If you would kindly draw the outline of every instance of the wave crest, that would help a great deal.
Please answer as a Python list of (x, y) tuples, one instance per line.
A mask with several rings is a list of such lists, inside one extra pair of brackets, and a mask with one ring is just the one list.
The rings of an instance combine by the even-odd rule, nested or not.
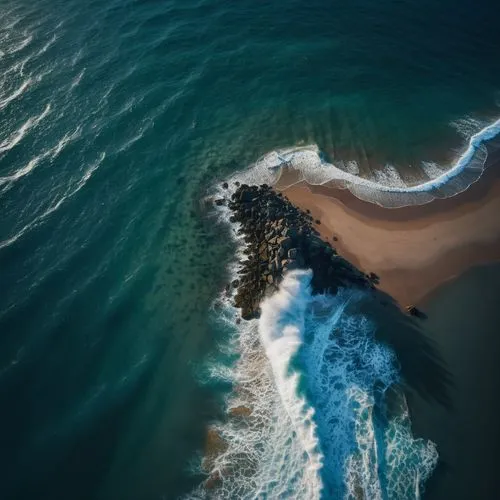
[[(386, 165), (383, 169), (374, 172), (372, 178), (358, 176), (359, 170), (355, 162), (345, 162), (329, 163), (316, 145), (289, 148), (270, 152), (261, 158), (247, 170), (236, 175), (234, 180), (251, 184), (265, 183), (285, 188), (302, 181), (312, 185), (322, 185), (347, 189), (360, 199), (389, 208), (426, 204), (438, 198), (448, 198), (462, 192), (481, 177), (488, 154), (486, 145), (500, 134), (500, 119), (468, 136), (468, 144), (449, 169), (445, 169), (431, 162), (421, 162), (421, 173), (428, 179), (416, 184), (404, 180), (393, 165)], [(462, 123), (460, 130), (470, 133), (477, 128), (477, 124), (466, 129)]]
[[(400, 376), (395, 354), (389, 347), (374, 338), (375, 327), (368, 318), (358, 312), (362, 302), (372, 300), (365, 290), (343, 289), (335, 295), (312, 295), (310, 288), (311, 271), (292, 271), (285, 276), (278, 292), (263, 301), (261, 318), (240, 325), (232, 348), (241, 356), (231, 373), (236, 388), (228, 400), (230, 418), (214, 428), (224, 444), (218, 454), (205, 461), (205, 468), (221, 481), (216, 490), (197, 489), (194, 497), (237, 498), (247, 499), (264, 498), (401, 498), (418, 498), (423, 484), (436, 465), (438, 456), (433, 442), (413, 438), (404, 398), (398, 387)], [(387, 396), (392, 391), (402, 399), (397, 411), (388, 412)], [(227, 306), (225, 321), (231, 325), (235, 310)], [(221, 378), (227, 381), (228, 371), (220, 366)], [(215, 368), (211, 376), (218, 376)]]

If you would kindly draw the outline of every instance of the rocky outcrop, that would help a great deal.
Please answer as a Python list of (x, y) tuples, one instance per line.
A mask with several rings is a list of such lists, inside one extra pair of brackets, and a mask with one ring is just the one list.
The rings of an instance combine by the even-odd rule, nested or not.
[(311, 269), (313, 273), (311, 284), (313, 293), (335, 293), (338, 287), (357, 285), (363, 287), (373, 287), (371, 281), (347, 261), (338, 255), (333, 247), (319, 237), (312, 224), (313, 220), (310, 214), (299, 210), (284, 196), (266, 185), (250, 186), (244, 184), (239, 186), (226, 203), (232, 213), (231, 222), (240, 224), (240, 232), (247, 246), (244, 251), (248, 259), (242, 263), (238, 280), (233, 281), (232, 286), (237, 289), (235, 296), (235, 306), (240, 308), (243, 320), (259, 317), (259, 305), (263, 298), (277, 289), (285, 272), (297, 269)]

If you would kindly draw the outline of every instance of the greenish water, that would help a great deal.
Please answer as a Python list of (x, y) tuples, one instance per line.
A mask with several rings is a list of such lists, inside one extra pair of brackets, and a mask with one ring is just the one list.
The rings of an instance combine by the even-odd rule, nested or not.
[(1, 406), (0, 497), (5, 498), (174, 498), (190, 490), (197, 481), (189, 472), (190, 464), (202, 450), (207, 426), (221, 412), (221, 389), (199, 383), (198, 369), (225, 341), (225, 334), (213, 321), (208, 309), (228, 278), (225, 267), (234, 257), (234, 246), (202, 201), (209, 188), (274, 149), (316, 142), (331, 157), (362, 162), (373, 158), (373, 167), (390, 162), (408, 170), (415, 161), (439, 159), (464, 140), (450, 124), (455, 122), (466, 136), (480, 129), (487, 117), (495, 117), (500, 68), (496, 61), (500, 44), (494, 6), (485, 1), (472, 7), (469, 2), (333, 2), (177, 1), (50, 1), (0, 0), (0, 398)]

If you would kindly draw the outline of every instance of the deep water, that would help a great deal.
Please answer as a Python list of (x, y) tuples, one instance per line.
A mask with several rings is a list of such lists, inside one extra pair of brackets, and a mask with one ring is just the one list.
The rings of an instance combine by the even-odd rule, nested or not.
[(328, 157), (383, 172), (387, 162), (409, 173), (420, 161), (446, 162), (467, 138), (497, 117), (500, 39), (494, 3), (457, 1), (349, 2), (271, 2), (206, 0), (128, 1), (0, 0), (0, 418), (0, 498), (171, 499), (191, 491), (200, 480), (190, 472), (204, 446), (207, 424), (219, 418), (228, 386), (200, 384), (200, 367), (220, 356), (230, 336), (213, 319), (212, 302), (229, 278), (225, 267), (234, 257), (234, 244), (202, 201), (208, 189), (274, 149), (315, 143)]

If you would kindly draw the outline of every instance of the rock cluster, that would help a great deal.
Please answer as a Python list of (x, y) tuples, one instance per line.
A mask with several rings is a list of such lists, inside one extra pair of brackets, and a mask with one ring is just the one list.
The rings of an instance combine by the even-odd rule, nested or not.
[(313, 293), (335, 293), (338, 287), (358, 285), (364, 287), (373, 287), (372, 283), (366, 276), (337, 254), (334, 248), (320, 238), (313, 226), (313, 219), (309, 214), (298, 209), (284, 196), (266, 185), (250, 186), (243, 184), (238, 187), (229, 200), (217, 200), (216, 204), (226, 204), (232, 212), (231, 222), (240, 224), (240, 231), (247, 246), (243, 252), (249, 257), (242, 264), (238, 278), (230, 286), (237, 289), (235, 296), (235, 306), (241, 309), (242, 319), (258, 318), (260, 304), (263, 298), (276, 290), (286, 271), (303, 268), (313, 270), (311, 285)]

